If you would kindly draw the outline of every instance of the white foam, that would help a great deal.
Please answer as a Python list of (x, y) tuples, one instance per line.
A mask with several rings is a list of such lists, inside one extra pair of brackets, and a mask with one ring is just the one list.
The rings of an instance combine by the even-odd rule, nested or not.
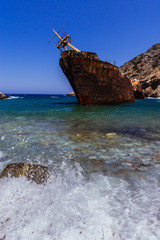
[(5, 156), (3, 152), (1, 150), (0, 153), (0, 159)]
[(60, 98), (57, 96), (51, 96), (51, 98)]
[(5, 99), (7, 100), (16, 99), (23, 99), (25, 97), (15, 96), (9, 96), (10, 97)]
[(110, 240), (133, 240), (137, 239), (144, 240), (150, 239), (154, 240), (158, 240), (160, 235), (160, 202), (159, 195), (160, 187), (158, 182), (153, 181), (141, 180), (134, 184), (137, 186), (133, 188), (126, 182), (117, 178), (104, 176), (100, 174), (94, 175), (88, 182), (84, 177), (81, 169), (78, 165), (77, 169), (72, 169), (64, 164), (61, 168), (56, 170), (56, 175), (53, 174), (46, 185), (39, 185), (29, 182), (23, 177), (19, 178), (5, 179), (0, 179), (0, 219), (1, 225), (0, 230), (0, 239), (5, 236), (5, 240), (25, 240), (32, 239), (37, 240), (41, 239), (46, 240)]
[(2, 142), (5, 138), (5, 136), (2, 136), (1, 139)]
[(160, 97), (155, 98), (153, 97), (148, 97), (145, 99), (152, 99), (156, 100), (160, 99)]

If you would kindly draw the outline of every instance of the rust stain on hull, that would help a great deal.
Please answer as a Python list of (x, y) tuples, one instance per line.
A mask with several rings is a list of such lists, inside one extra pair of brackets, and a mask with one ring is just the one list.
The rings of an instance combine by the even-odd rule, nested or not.
[(96, 53), (84, 52), (77, 52), (69, 50), (70, 51), (65, 51), (61, 53), (61, 57), (59, 62), (61, 67), (63, 71), (70, 83), (77, 97), (80, 104), (85, 105), (95, 105), (116, 104), (121, 103), (132, 102), (135, 100), (132, 85), (129, 79), (121, 74), (118, 68), (110, 63), (99, 60)]

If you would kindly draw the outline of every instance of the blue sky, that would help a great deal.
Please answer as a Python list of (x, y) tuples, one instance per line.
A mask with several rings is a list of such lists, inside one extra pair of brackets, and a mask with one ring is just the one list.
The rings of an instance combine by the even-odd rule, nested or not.
[(72, 90), (59, 65), (60, 52), (56, 47), (54, 41), (48, 45), (48, 41), (54, 36), (51, 27), (58, 31), (65, 23), (65, 27), (60, 33), (66, 32), (70, 34), (72, 40), (72, 44), (81, 50), (96, 52), (99, 57), (104, 61), (106, 57), (110, 62), (114, 62), (119, 66), (141, 53), (160, 41), (160, 0), (78, 0), (64, 0), (60, 1), (52, 0), (0, 0), (0, 91), (7, 93), (46, 93), (50, 94), (57, 93), (67, 93)]

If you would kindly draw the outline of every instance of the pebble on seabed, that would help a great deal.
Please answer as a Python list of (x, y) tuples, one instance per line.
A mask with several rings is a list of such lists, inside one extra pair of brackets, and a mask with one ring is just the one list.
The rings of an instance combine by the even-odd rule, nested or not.
[(110, 133), (105, 134), (106, 137), (109, 138), (117, 138), (118, 136), (116, 133), (112, 132)]

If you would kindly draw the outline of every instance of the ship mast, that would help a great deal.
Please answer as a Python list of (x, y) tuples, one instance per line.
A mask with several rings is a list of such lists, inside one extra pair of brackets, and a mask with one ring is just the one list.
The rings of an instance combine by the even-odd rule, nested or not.
[[(61, 48), (64, 48), (65, 51), (67, 51), (67, 47), (66, 47), (67, 45), (77, 52), (82, 52), (67, 41), (70, 41), (71, 43), (71, 39), (69, 35), (70, 34), (64, 35), (66, 36), (60, 37), (60, 35), (52, 28), (51, 28), (52, 30), (55, 34), (60, 40), (56, 45), (57, 48), (62, 52)], [(53, 38), (50, 40), (53, 40), (54, 36)]]

